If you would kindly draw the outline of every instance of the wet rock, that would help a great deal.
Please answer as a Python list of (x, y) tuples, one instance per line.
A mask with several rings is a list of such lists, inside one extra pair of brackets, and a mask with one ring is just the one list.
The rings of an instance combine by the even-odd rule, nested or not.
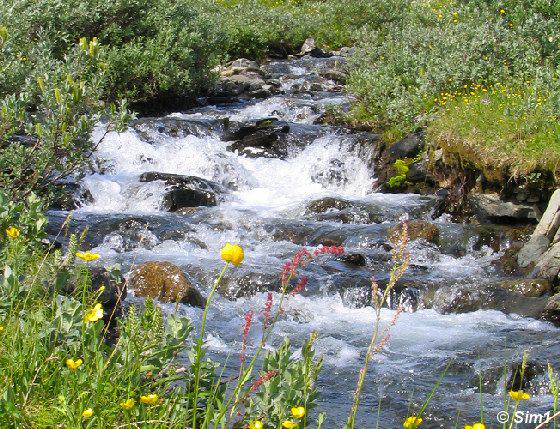
[(535, 230), (532, 236), (545, 236), (549, 241), (553, 240), (560, 227), (560, 188), (553, 193), (548, 204), (547, 208)]
[(555, 325), (560, 327), (560, 293), (549, 298), (542, 314), (542, 319), (551, 322)]
[(162, 302), (179, 302), (198, 307), (203, 307), (205, 303), (203, 298), (199, 291), (190, 283), (181, 269), (175, 265), (169, 262), (147, 262), (133, 269), (129, 276), (129, 283), (136, 296), (147, 297), (158, 300)]
[(161, 205), (164, 210), (173, 212), (186, 207), (211, 206), (217, 205), (218, 201), (217, 196), (224, 190), (219, 184), (205, 179), (194, 176), (187, 176), (155, 172), (147, 172), (140, 175), (140, 182), (162, 181), (171, 188), (165, 194)]
[(205, 118), (195, 119), (191, 118), (187, 119), (173, 117), (153, 118), (147, 117), (135, 120), (131, 123), (131, 127), (136, 131), (142, 140), (150, 143), (155, 141), (163, 135), (164, 137), (183, 138), (189, 135), (193, 135), (199, 137), (204, 137), (211, 133), (223, 133), (227, 122), (227, 119), (211, 119)]
[(337, 258), (339, 260), (347, 264), (361, 267), (366, 266), (366, 259), (363, 254), (355, 253), (348, 253), (350, 254), (345, 254)]
[(399, 141), (390, 146), (388, 150), (389, 154), (389, 161), (392, 162), (396, 161), (397, 159), (414, 158), (423, 150), (424, 146), (424, 141), (423, 134), (420, 133), (410, 134), (410, 135)]
[(254, 61), (243, 59), (238, 59), (226, 65), (220, 72), (220, 77), (211, 97), (209, 101), (231, 102), (239, 99), (258, 98), (265, 98), (278, 91), (279, 87), (275, 82), (266, 80), (267, 77), (265, 71)]
[(552, 287), (551, 282), (546, 279), (516, 279), (514, 280), (507, 280), (497, 283), (496, 286), (505, 290), (528, 297), (539, 297), (550, 291)]
[(509, 372), (509, 376), (506, 385), (506, 389), (509, 391), (516, 391), (523, 390), (527, 392), (532, 390), (536, 387), (535, 384), (538, 383), (538, 378), (547, 375), (548, 369), (547, 365), (535, 362), (529, 361), (524, 364), (520, 362), (512, 364)]
[(287, 139), (290, 128), (289, 123), (273, 118), (269, 118), (243, 123), (232, 123), (228, 128), (227, 132), (223, 137), (224, 141), (237, 140), (227, 148), (233, 151), (237, 151), (248, 157), (285, 157), (287, 154)]
[(507, 314), (512, 313), (518, 314), (526, 317), (539, 318), (543, 312), (547, 299), (546, 297), (532, 297), (510, 292), (494, 285), (483, 285), (462, 284), (456, 285), (445, 286), (437, 290), (434, 295), (433, 308), (437, 311), (443, 314), (458, 314), (471, 312), (479, 310), (496, 310), (501, 311)]
[(68, 183), (59, 184), (55, 198), (50, 208), (55, 210), (68, 211), (76, 210), (86, 204), (93, 202), (93, 197), (90, 191), (84, 188), (78, 183), (72, 183), (68, 182)]
[[(437, 226), (427, 221), (417, 220), (419, 221), (410, 221), (408, 224), (408, 236), (410, 241), (422, 239), (429, 243), (438, 245), (440, 241), (440, 232)], [(390, 229), (388, 232), (388, 237), (396, 236), (398, 237), (402, 232), (402, 224), (398, 224)]]
[(326, 197), (318, 200), (313, 201), (306, 206), (306, 213), (323, 213), (329, 210), (333, 210), (334, 209), (339, 210), (347, 208), (352, 206), (351, 202), (346, 200), (330, 197)]
[(302, 46), (299, 54), (300, 56), (309, 55), (316, 58), (324, 58), (332, 56), (332, 54), (326, 52), (318, 48), (314, 39), (312, 38), (307, 38)]
[(536, 221), (537, 215), (533, 206), (526, 204), (518, 204), (511, 202), (502, 201), (498, 194), (471, 194), (468, 198), (469, 203), (478, 219), (482, 222), (491, 223), (511, 224), (520, 223), (531, 223)]
[(219, 288), (220, 295), (221, 294), (229, 299), (236, 299), (242, 297), (246, 297), (254, 295), (259, 292), (276, 291), (280, 290), (280, 279), (278, 274), (270, 274), (259, 272), (247, 272), (243, 273), (237, 272), (234, 273), (230, 272), (223, 280), (223, 282)]
[(128, 219), (119, 223), (117, 229), (113, 232), (107, 235), (103, 240), (103, 244), (119, 252), (126, 251), (130, 251), (137, 248), (152, 249), (159, 242), (156, 236), (150, 229), (147, 222), (136, 219)]

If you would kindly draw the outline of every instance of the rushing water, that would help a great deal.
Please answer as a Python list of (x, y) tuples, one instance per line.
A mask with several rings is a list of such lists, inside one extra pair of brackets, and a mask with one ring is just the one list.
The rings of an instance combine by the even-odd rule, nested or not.
[[(406, 214), (411, 218), (429, 220), (435, 200), (429, 196), (376, 194), (373, 190), (375, 174), (368, 162), (368, 146), (357, 142), (357, 138), (347, 130), (313, 124), (329, 104), (344, 104), (348, 100), (340, 94), (328, 92), (298, 93), (291, 89), (313, 76), (313, 69), (330, 60), (306, 60), (272, 63), (267, 70), (281, 80), (286, 94), (230, 106), (212, 106), (170, 116), (176, 120), (204, 122), (224, 118), (240, 122), (272, 116), (289, 122), (294, 133), (286, 158), (246, 157), (227, 150), (227, 145), (211, 127), (191, 135), (171, 136), (158, 130), (157, 121), (145, 126), (145, 132), (110, 133), (101, 141), (96, 154), (100, 170), (82, 180), (94, 199), (74, 213), (74, 227), (90, 226), (90, 239), (106, 266), (116, 261), (126, 266), (148, 260), (165, 260), (179, 264), (203, 292), (207, 292), (221, 266), (218, 249), (226, 242), (242, 243), (246, 256), (244, 264), (226, 275), (226, 287), (213, 303), (209, 313), (208, 346), (219, 360), (236, 364), (245, 312), (253, 309), (257, 314), (264, 307), (267, 289), (275, 287), (282, 264), (303, 245), (312, 246), (327, 242), (341, 243), (348, 253), (358, 253), (366, 257), (366, 266), (358, 267), (325, 256), (308, 268), (309, 285), (301, 294), (289, 299), (275, 332), (274, 344), (287, 335), (297, 346), (314, 331), (318, 331), (317, 352), (326, 359), (319, 383), (321, 392), (319, 408), (328, 411), (327, 428), (340, 427), (351, 407), (352, 394), (374, 323), (373, 309), (368, 305), (371, 278), (386, 280), (390, 256), (385, 246), (387, 230)], [(538, 367), (558, 357), (557, 329), (546, 323), (490, 310), (458, 315), (441, 315), (423, 305), (422, 295), (442, 285), (476, 284), (501, 275), (492, 263), (500, 256), (487, 247), (474, 247), (478, 230), (470, 226), (453, 224), (443, 218), (435, 221), (442, 233), (440, 246), (418, 241), (411, 244), (412, 263), (397, 297), (408, 309), (400, 317), (384, 350), (375, 357), (365, 383), (360, 419), (365, 427), (374, 428), (378, 407), (381, 403), (380, 428), (399, 428), (410, 404), (417, 409), (446, 367), (447, 372), (427, 412), (424, 427), (453, 428), (458, 411), (468, 421), (477, 421), (479, 406), (478, 383), (482, 378), (486, 421), (498, 427), (494, 414), (503, 407), (503, 368), (505, 360), (519, 362), (523, 350), (529, 350)], [(140, 183), (139, 174), (150, 171), (197, 176), (218, 182), (228, 189), (218, 207), (202, 207), (188, 214), (165, 213), (159, 209), (166, 188), (162, 182)], [(551, 403), (543, 370), (534, 379), (531, 401), (523, 407), (535, 411), (547, 411)], [(343, 224), (337, 210), (316, 214), (307, 205), (326, 196), (349, 201)], [(199, 324), (201, 310), (181, 305), (179, 310)], [(385, 326), (394, 317), (394, 310), (384, 308), (381, 321)], [(256, 322), (250, 335), (256, 345), (260, 336), (260, 322)], [(65, 213), (51, 214), (53, 226), (60, 222)], [(256, 294), (244, 293), (256, 284)], [(123, 225), (134, 228), (132, 236)], [(173, 312), (174, 306), (163, 306)]]

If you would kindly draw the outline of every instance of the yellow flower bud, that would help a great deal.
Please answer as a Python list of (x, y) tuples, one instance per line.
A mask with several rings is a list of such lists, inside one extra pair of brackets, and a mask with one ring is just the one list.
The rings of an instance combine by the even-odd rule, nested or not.
[(244, 258), (244, 252), (241, 246), (237, 245), (233, 245), (228, 242), (221, 250), (221, 258), (226, 262), (230, 262), (236, 266), (240, 265)]

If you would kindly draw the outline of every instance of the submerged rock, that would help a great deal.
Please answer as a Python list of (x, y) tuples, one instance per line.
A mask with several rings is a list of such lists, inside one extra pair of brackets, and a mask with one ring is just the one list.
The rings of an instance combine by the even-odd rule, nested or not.
[(169, 262), (148, 262), (139, 266), (132, 270), (129, 276), (129, 283), (136, 296), (147, 297), (158, 300), (162, 302), (179, 302), (198, 307), (203, 307), (205, 303), (203, 298), (199, 291), (190, 283), (181, 269), (175, 265)]
[(278, 120), (277, 118), (268, 118), (240, 123), (234, 122), (230, 123), (222, 139), (226, 141), (236, 141), (230, 145), (228, 149), (233, 151), (237, 151), (243, 155), (253, 158), (256, 157), (279, 157), (281, 158), (287, 156), (287, 137), (290, 130), (290, 126), (287, 122)]
[(496, 286), (505, 290), (519, 294), (528, 297), (539, 297), (550, 291), (552, 287), (551, 282), (546, 279), (518, 279), (514, 280), (505, 280), (496, 284)]
[[(408, 236), (410, 241), (422, 239), (429, 243), (438, 245), (440, 241), (440, 232), (437, 226), (427, 221), (418, 220), (408, 222)], [(398, 224), (390, 229), (388, 232), (388, 237), (396, 236), (398, 237), (402, 232), (402, 224)]]

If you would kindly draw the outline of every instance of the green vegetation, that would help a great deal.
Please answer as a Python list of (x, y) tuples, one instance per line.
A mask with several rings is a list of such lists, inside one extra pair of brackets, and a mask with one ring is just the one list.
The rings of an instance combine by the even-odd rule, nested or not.
[(413, 1), (402, 13), (401, 19), (362, 33), (357, 55), (353, 57), (349, 88), (359, 99), (351, 114), (352, 118), (383, 132), (388, 139), (393, 141), (412, 131), (427, 127), (429, 137), (445, 148), (460, 153), (463, 160), (478, 165), (506, 167), (513, 176), (542, 168), (557, 173), (560, 145), (555, 123), (560, 113), (557, 65), (560, 55), (559, 11), (560, 5), (557, 1), (531, 1), (517, 0), (505, 2), (494, 0), (446, 1)]

